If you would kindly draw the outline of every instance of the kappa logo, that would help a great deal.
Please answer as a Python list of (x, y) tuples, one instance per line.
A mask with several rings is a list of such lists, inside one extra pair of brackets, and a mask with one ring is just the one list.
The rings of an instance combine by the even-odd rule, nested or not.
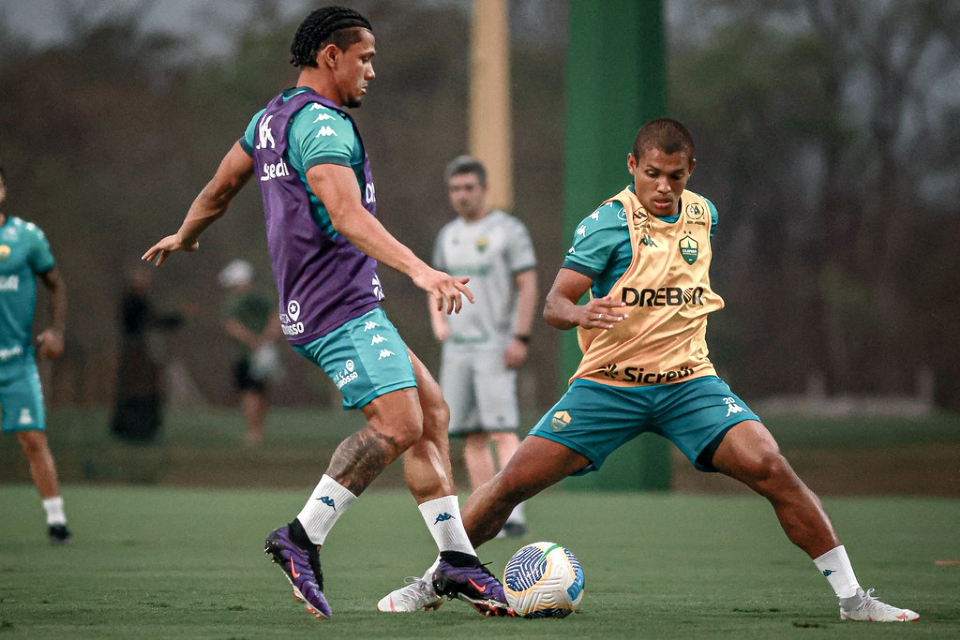
[(34, 420), (28, 408), (22, 408), (18, 421), (18, 425), (30, 425), (34, 424)]
[(834, 573), (836, 572), (834, 570), (826, 569), (822, 572), (824, 576), (824, 577), (828, 577)]
[(435, 524), (448, 521), (454, 519), (454, 516), (446, 512), (445, 512), (438, 515), (434, 523)]
[(371, 345), (372, 346), (379, 344), (386, 341), (387, 339), (382, 336), (383, 335), (377, 334), (372, 338)]
[(726, 417), (740, 413), (745, 411), (745, 409), (739, 406), (736, 399), (732, 397), (726, 397), (723, 401), (727, 406), (727, 412)]
[(275, 148), (275, 143), (270, 126), (269, 126), (273, 116), (271, 115), (263, 118), (261, 120), (258, 124), (258, 133), (259, 141), (255, 148), (260, 149), (266, 149), (268, 142), (270, 149)]
[(373, 321), (367, 321), (364, 325), (364, 332), (365, 332), (381, 326), (377, 323)]
[(329, 496), (322, 496), (317, 498), (320, 502), (331, 508), (335, 511), (337, 510), (334, 499)]
[(316, 138), (322, 137), (337, 136), (337, 133), (329, 126), (325, 125), (320, 127), (315, 137)]
[(599, 219), (600, 213), (599, 209), (593, 212), (589, 217), (594, 220), (598, 221)]
[(327, 120), (334, 120), (334, 117), (328, 113), (320, 113), (322, 114), (318, 114), (317, 118), (313, 121), (314, 125), (315, 123)]
[(586, 229), (585, 225), (581, 225), (577, 228), (576, 233), (576, 235), (585, 237), (586, 235)]
[(379, 354), (378, 360), (380, 360), (391, 357), (395, 355), (394, 352), (393, 352), (388, 349), (382, 349)]

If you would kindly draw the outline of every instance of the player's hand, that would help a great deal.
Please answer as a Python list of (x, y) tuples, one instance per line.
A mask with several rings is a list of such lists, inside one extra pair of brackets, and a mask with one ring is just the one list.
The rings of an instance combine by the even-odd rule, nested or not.
[(440, 342), (445, 342), (449, 338), (450, 332), (449, 324), (444, 319), (442, 323), (440, 322), (435, 322), (433, 327), (433, 331), (436, 339)]
[(527, 359), (529, 350), (526, 344), (514, 338), (508, 345), (504, 352), (504, 366), (508, 369), (517, 369), (524, 364)]
[(414, 283), (429, 294), (438, 311), (444, 312), (448, 314), (459, 313), (462, 307), (462, 296), (466, 296), (470, 303), (476, 302), (473, 296), (466, 284), (470, 279), (465, 277), (454, 277), (446, 273), (428, 268), (417, 274), (413, 278)]
[(64, 339), (61, 331), (52, 327), (46, 329), (38, 335), (36, 339), (38, 352), (42, 357), (50, 359), (60, 358), (64, 350)]
[(178, 235), (174, 234), (166, 237), (152, 247), (140, 258), (145, 261), (151, 262), (155, 261), (156, 266), (161, 266), (168, 256), (174, 251), (195, 252), (199, 247), (199, 242), (187, 243), (182, 242)]
[(621, 309), (627, 305), (622, 301), (615, 301), (609, 295), (602, 298), (594, 298), (584, 305), (577, 307), (577, 325), (587, 329), (599, 328), (604, 329), (611, 329), (618, 323), (630, 315)]

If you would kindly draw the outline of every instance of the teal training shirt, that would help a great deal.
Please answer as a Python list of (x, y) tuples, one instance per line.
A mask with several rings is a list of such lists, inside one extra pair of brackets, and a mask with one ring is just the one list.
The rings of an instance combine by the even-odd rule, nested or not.
[[(633, 254), (625, 212), (622, 204), (616, 200), (604, 204), (580, 222), (574, 235), (573, 243), (566, 256), (562, 266), (592, 278), (593, 282), (591, 289), (593, 297), (604, 297), (621, 276), (625, 273), (631, 262)], [(712, 222), (710, 236), (714, 234), (718, 220), (718, 212), (713, 203), (708, 200)], [(673, 216), (664, 217), (660, 219), (671, 224), (679, 219), (679, 213)]]
[(32, 353), (32, 330), (37, 294), (36, 275), (47, 272), (56, 265), (44, 232), (33, 223), (8, 215), (0, 229), (0, 365), (17, 362)]
[[(288, 159), (291, 168), (297, 172), (307, 191), (311, 206), (311, 215), (319, 227), (331, 238), (339, 236), (334, 229), (325, 206), (310, 189), (306, 177), (306, 171), (319, 164), (332, 164), (350, 167), (356, 176), (359, 185), (365, 185), (364, 174), (364, 148), (352, 125), (342, 113), (317, 103), (313, 103), (298, 112), (291, 121), (287, 136), (289, 146)], [(251, 156), (258, 141), (258, 122), (265, 109), (259, 111), (248, 124), (244, 135), (240, 140), (241, 147)], [(306, 90), (300, 87), (283, 91), (285, 100)]]

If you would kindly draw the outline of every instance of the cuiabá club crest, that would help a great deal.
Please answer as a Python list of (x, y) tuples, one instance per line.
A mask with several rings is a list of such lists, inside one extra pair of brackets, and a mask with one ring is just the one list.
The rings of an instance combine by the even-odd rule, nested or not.
[(681, 255), (686, 262), (692, 265), (697, 260), (699, 251), (699, 245), (696, 240), (689, 236), (685, 236), (679, 243), (679, 248)]

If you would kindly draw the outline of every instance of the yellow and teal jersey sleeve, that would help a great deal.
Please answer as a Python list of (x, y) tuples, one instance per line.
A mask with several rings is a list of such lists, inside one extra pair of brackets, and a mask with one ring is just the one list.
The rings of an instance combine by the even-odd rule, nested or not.
[(604, 204), (580, 222), (574, 234), (573, 242), (568, 251), (562, 266), (587, 276), (594, 280), (592, 290), (594, 297), (601, 297), (607, 294), (612, 286), (628, 268), (632, 257), (629, 232), (624, 209), (621, 203), (615, 201)]

